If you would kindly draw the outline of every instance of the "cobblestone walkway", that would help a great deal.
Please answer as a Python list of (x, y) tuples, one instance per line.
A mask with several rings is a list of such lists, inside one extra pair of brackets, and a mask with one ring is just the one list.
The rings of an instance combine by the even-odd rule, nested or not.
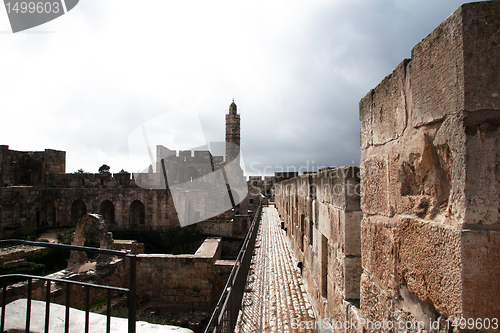
[(314, 321), (314, 314), (301, 280), (300, 271), (297, 267), (297, 263), (293, 256), (284, 232), (280, 227), (279, 215), (274, 207), (263, 207), (262, 219), (256, 240), (255, 248), (243, 298), (243, 303), (236, 327), (235, 332), (239, 333), (262, 332), (315, 332), (315, 330), (297, 329), (297, 321)]

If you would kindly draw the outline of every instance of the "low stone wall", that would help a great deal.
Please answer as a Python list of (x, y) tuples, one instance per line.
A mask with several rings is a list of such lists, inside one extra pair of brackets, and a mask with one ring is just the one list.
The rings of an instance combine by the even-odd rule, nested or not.
[(275, 202), (295, 255), (302, 264), (302, 273), (305, 286), (320, 320), (331, 318), (338, 320), (346, 320), (349, 316), (349, 307), (359, 306), (360, 293), (361, 263), (360, 224), (362, 217), (359, 202), (359, 168), (355, 167), (321, 169), (318, 173), (310, 173), (275, 184)]
[(0, 249), (0, 265), (8, 264), (8, 263), (22, 259), (27, 257), (52, 251), (52, 249), (40, 247), (27, 246), (21, 245), (22, 246), (17, 246), (5, 248)]
[(122, 250), (128, 251), (132, 254), (141, 254), (145, 252), (145, 247), (143, 243), (135, 241), (136, 240), (113, 240), (113, 249), (119, 251), (124, 251)]
[(220, 238), (210, 238), (203, 243), (194, 255), (142, 254), (137, 256), (137, 293), (142, 296), (146, 296), (160, 308), (160, 312), (179, 312), (195, 310), (208, 311), (213, 303), (216, 292), (213, 290), (214, 284), (214, 264), (220, 257)]
[[(139, 302), (149, 302), (158, 308), (160, 313), (169, 313), (188, 312), (193, 310), (211, 312), (216, 303), (232, 267), (231, 262), (219, 260), (221, 256), (220, 238), (208, 238), (193, 255), (138, 254), (136, 263), (137, 277), (136, 282), (137, 298)], [(104, 263), (95, 265), (87, 264), (89, 269), (81, 268), (79, 273), (74, 273), (65, 270), (52, 274), (51, 277), (125, 288), (129, 288), (129, 260), (120, 258), (108, 263)], [(27, 296), (27, 283), (18, 283), (9, 287), (7, 293), (7, 303)], [(71, 286), (71, 307), (82, 308), (85, 304), (85, 288), (78, 286)], [(51, 294), (51, 302), (65, 305), (66, 285), (54, 284)], [(32, 286), (32, 298), (39, 300), (45, 300), (45, 282), (36, 280)], [(90, 288), (90, 295), (91, 303), (106, 296), (106, 291), (94, 288)], [(113, 293), (114, 296), (126, 296)]]

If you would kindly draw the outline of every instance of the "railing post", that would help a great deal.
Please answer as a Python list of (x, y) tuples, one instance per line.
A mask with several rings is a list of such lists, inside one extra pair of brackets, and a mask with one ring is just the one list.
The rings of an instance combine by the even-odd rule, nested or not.
[(69, 326), (70, 308), (70, 284), (68, 281), (66, 284), (66, 302), (65, 307), (66, 305), (65, 320), (65, 333), (69, 333)]
[(2, 312), (1, 317), (0, 332), (4, 332), (5, 322), (6, 304), (6, 299), (7, 283), (6, 278), (2, 278), (3, 287), (2, 292)]
[(50, 306), (51, 286), (51, 281), (49, 280), (47, 281), (46, 292), (46, 302), (45, 321), (45, 333), (49, 333), (50, 311)]
[(28, 333), (30, 332), (30, 328), (31, 312), (32, 286), (32, 280), (30, 277), (28, 280), (28, 289), (27, 302), (27, 306), (26, 323), (25, 332)]
[(107, 291), (107, 309), (106, 314), (107, 318), (106, 323), (106, 333), (109, 333), (110, 331), (111, 313), (111, 291), (109, 288)]
[(88, 333), (89, 331), (89, 320), (90, 302), (90, 290), (89, 286), (86, 286), (85, 289), (86, 298), (85, 303), (85, 333)]
[(128, 333), (136, 333), (136, 299), (135, 301), (136, 295), (136, 255), (129, 255), (130, 263), (130, 276), (128, 298), (129, 313), (128, 316)]

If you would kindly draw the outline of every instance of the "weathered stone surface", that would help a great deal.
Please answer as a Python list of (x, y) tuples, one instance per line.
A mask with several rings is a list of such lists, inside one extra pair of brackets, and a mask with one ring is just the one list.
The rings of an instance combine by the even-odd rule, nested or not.
[(361, 149), (365, 149), (369, 147), (373, 144), (373, 137), (372, 114), (372, 105), (374, 90), (372, 89), (360, 100), (359, 105), (359, 119), (361, 123), (360, 136), (360, 143)]
[[(345, 319), (346, 314), (347, 300), (357, 303), (360, 297), (359, 292), (360, 279), (362, 271), (360, 241), (360, 224), (362, 216), (359, 201), (359, 168), (355, 167), (324, 168), (320, 172), (290, 179), (278, 183), (280, 190), (275, 192), (276, 196), (275, 200), (277, 209), (288, 228), (287, 234), (291, 248), (297, 258), (302, 261), (304, 285), (318, 314), (320, 319), (341, 317)], [(300, 188), (309, 189), (301, 192)], [(301, 242), (304, 236), (305, 242)]]
[(360, 298), (360, 280), (363, 269), (361, 263), (361, 257), (345, 257), (344, 262), (344, 292), (343, 297), (348, 300)]
[(341, 232), (344, 236), (343, 244), (346, 257), (347, 256), (361, 256), (361, 221), (363, 217), (363, 211), (350, 211), (343, 214), (342, 213), (341, 224), (342, 227)]
[[(373, 91), (372, 91), (364, 98), (360, 104), (363, 110), (360, 109), (360, 119), (362, 122), (362, 141), (366, 141), (365, 147), (369, 143), (376, 145), (380, 145), (395, 139), (401, 136), (406, 128), (407, 122), (406, 100), (405, 91), (406, 67), (409, 62), (408, 59), (400, 63), (393, 72), (382, 80)], [(372, 138), (366, 138), (371, 134)]]
[[(372, 321), (387, 321), (392, 320), (391, 314), (394, 310), (394, 301), (390, 295), (380, 288), (367, 272), (363, 272), (361, 279), (361, 299), (360, 304), (361, 314), (361, 318)], [(365, 329), (369, 332), (377, 331), (378, 330), (368, 327), (365, 324)], [(387, 329), (382, 331), (386, 332), (392, 331)], [(382, 330), (379, 327), (378, 331)]]
[(395, 296), (397, 291), (397, 280), (396, 261), (394, 243), (394, 229), (387, 221), (383, 221), (376, 217), (367, 217), (365, 216), (362, 221), (361, 228), (362, 232), (361, 243), (363, 257), (362, 258), (362, 265), (365, 271), (369, 272), (372, 276), (373, 280), (389, 294)]
[(411, 64), (412, 110), (412, 125), (416, 127), (442, 120), (446, 115), (456, 113), (463, 110), (464, 91), (463, 46), (463, 30), (461, 9), (458, 9), (425, 38), (412, 49)]
[[(500, 112), (497, 112), (498, 116), (493, 119), (489, 119), (472, 124), (466, 124), (466, 156), (465, 160), (466, 180), (464, 192), (467, 199), (466, 204), (465, 216), (463, 222), (467, 224), (483, 224), (488, 225), (500, 223), (500, 209), (499, 205), (500, 199)], [(468, 122), (466, 117), (465, 121)]]
[(413, 48), (411, 64), (412, 70), (412, 89), (413, 109), (412, 118), (413, 126), (419, 126), (441, 120), (447, 115), (463, 111), (500, 110), (500, 79), (497, 74), (500, 70), (500, 39), (499, 35), (500, 25), (497, 18), (500, 14), (500, 5), (496, 2), (490, 1), (479, 3), (464, 4), (441, 24), (436, 29)]
[(464, 317), (469, 318), (500, 318), (500, 284), (497, 282), (500, 275), (500, 232), (491, 230), (464, 230), (462, 233), (461, 246), (463, 295), (462, 298), (463, 303), (462, 308)]
[(500, 110), (500, 74), (500, 21), (498, 18), (500, 15), (500, 3), (496, 1), (464, 4), (461, 8), (463, 24), (463, 49), (465, 86), (464, 91), (464, 109), (468, 111), (491, 110)]
[(389, 202), (389, 190), (388, 163), (386, 154), (381, 156), (374, 156), (367, 158), (361, 162), (361, 209), (368, 214), (378, 214), (388, 216), (392, 216), (393, 214)]
[(435, 215), (445, 210), (449, 195), (449, 177), (442, 168), (436, 149), (433, 145), (429, 136), (423, 132), (418, 132), (411, 136), (402, 138), (389, 148), (389, 163), (390, 205), (399, 214), (406, 214), (433, 219)]
[(422, 301), (432, 304), (438, 312), (448, 317), (452, 315), (461, 313), (462, 281), (461, 273), (462, 269), (461, 256), (461, 234), (459, 230), (438, 224), (432, 224), (418, 219), (400, 217), (395, 232), (395, 237), (394, 241), (397, 260), (397, 272), (400, 284), (404, 285)]

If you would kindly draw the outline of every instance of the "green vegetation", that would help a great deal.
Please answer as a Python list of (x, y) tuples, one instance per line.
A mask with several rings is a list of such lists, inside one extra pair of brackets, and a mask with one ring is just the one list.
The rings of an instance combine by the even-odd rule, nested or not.
[(57, 233), (56, 235), (56, 239), (58, 243), (63, 244), (71, 244), (71, 241), (72, 235), (75, 231), (75, 228), (71, 228), (64, 230)]
[[(12, 264), (0, 265), (0, 275), (11, 274), (45, 275), (61, 270), (67, 266), (67, 260), (69, 256), (69, 252), (66, 250), (52, 250), (24, 258), (24, 260)], [(7, 280), (8, 284), (23, 281), (23, 278), (12, 278)]]
[(27, 226), (23, 226), (15, 230), (4, 232), (1, 237), (2, 240), (11, 239), (18, 239), (31, 241), (35, 241), (37, 238), (37, 228), (35, 227)]
[(103, 164), (100, 168), (99, 166), (98, 172), (102, 174), (105, 173), (110, 173), (110, 166), (109, 166), (105, 164)]

